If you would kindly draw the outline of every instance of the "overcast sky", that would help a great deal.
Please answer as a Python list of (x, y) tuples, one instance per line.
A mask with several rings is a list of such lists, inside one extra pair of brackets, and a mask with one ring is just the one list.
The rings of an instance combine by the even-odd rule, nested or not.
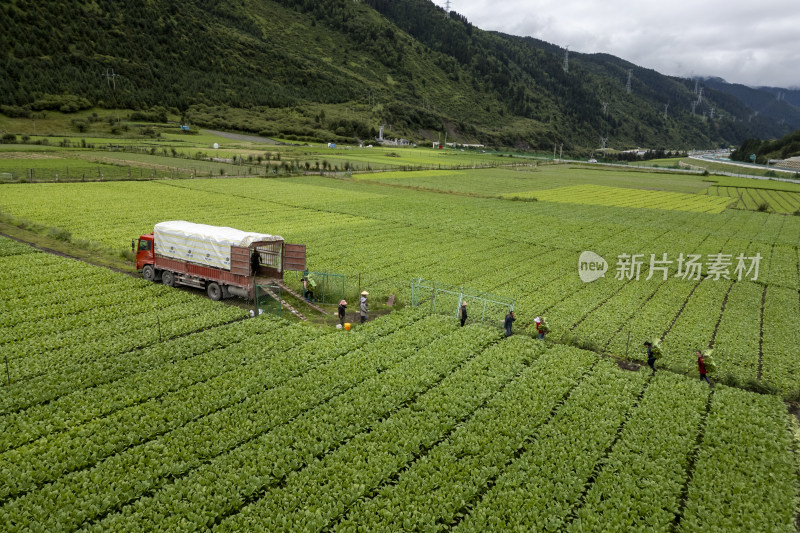
[[(772, 86), (800, 88), (800, 3), (796, 0), (725, 1), (717, 0), (673, 0), (668, 2), (612, 0), (601, 2), (582, 0), (451, 0), (451, 9), (465, 16), (474, 25), (485, 30), (495, 30), (519, 36), (530, 36), (582, 53), (605, 52), (666, 75), (685, 76), (718, 76), (729, 82), (755, 86)], [(433, 0), (443, 8), (446, 0)]]

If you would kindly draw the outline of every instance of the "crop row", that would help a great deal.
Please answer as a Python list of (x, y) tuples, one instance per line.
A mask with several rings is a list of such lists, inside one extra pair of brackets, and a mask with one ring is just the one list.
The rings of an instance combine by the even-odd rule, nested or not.
[[(282, 482), (290, 473), (341, 446), (441, 382), (443, 378), (472, 358), (497, 336), (482, 329), (464, 328), (453, 333), (454, 321), (438, 318), (436, 327), (430, 322), (424, 327), (410, 329), (407, 339), (348, 354), (344, 363), (322, 375), (313, 376), (303, 387), (289, 386), (288, 406), (273, 404), (267, 421), (260, 421), (266, 413), (259, 413), (257, 423), (262, 428), (245, 441), (205, 460), (195, 462), (191, 470), (185, 469), (170, 482), (161, 484), (160, 490), (152, 491), (96, 524), (96, 531), (112, 529), (167, 530), (208, 527), (226, 515), (234, 513), (269, 487)], [(224, 442), (194, 446), (220, 448), (234, 431), (230, 430), (213, 438)], [(219, 490), (209, 491), (202, 489), (213, 484)], [(156, 472), (169, 470), (169, 466), (156, 468)], [(272, 401), (287, 397), (285, 393)], [(251, 417), (246, 409), (242, 416)]]
[[(5, 237), (0, 237), (0, 257), (6, 257), (36, 253), (34, 249), (28, 246)], [(2, 280), (5, 272), (0, 272), (0, 280)]]
[(176, 372), (161, 373), (161, 378), (179, 377), (187, 381), (182, 387), (116, 410), (106, 416), (80, 424), (52, 438), (43, 438), (0, 454), (6, 467), (2, 477), (9, 476), (0, 492), (0, 500), (25, 492), (70, 472), (87, 468), (104, 458), (182, 427), (186, 424), (211, 416), (219, 418), (240, 403), (246, 404), (256, 402), (262, 391), (280, 387), (289, 379), (311, 379), (297, 377), (319, 363), (317, 349), (329, 357), (339, 356), (335, 343), (321, 342), (297, 349), (311, 337), (303, 328), (284, 328), (282, 333), (253, 338), (245, 347), (234, 344), (211, 353), (217, 358), (216, 369), (201, 365), (193, 370), (200, 375), (193, 378), (186, 366)]
[(685, 509), (681, 518), (679, 531), (724, 531), (728, 532), (775, 531), (796, 531), (796, 511), (791, 504), (797, 498), (796, 465), (789, 450), (792, 445), (787, 428), (787, 415), (784, 404), (777, 397), (751, 394), (735, 389), (721, 387), (714, 393), (701, 444), (688, 487)]
[(147, 310), (146, 306), (139, 307), (139, 315), (128, 315), (121, 318), (110, 318), (114, 315), (109, 309), (107, 315), (109, 319), (100, 323), (100, 330), (88, 326), (67, 331), (63, 334), (56, 333), (40, 338), (28, 337), (25, 341), (3, 345), (1, 352), (9, 354), (13, 380), (27, 379), (93, 361), (100, 357), (114, 356), (167, 339), (216, 325), (240, 319), (245, 316), (242, 309), (221, 305), (209, 305), (201, 300), (195, 303), (164, 298), (164, 306), (156, 311)]
[(532, 197), (546, 201), (622, 207), (644, 208), (715, 213), (721, 213), (731, 202), (722, 198), (664, 191), (657, 191), (601, 186), (603, 185), (577, 185), (544, 190), (514, 193), (506, 196)]
[[(0, 516), (9, 516), (8, 525), (26, 520), (39, 521), (45, 519), (39, 513), (54, 505), (59, 506), (57, 499), (69, 494), (70, 502), (60, 502), (70, 510), (67, 514), (53, 515), (44, 523), (77, 524), (109, 512), (113, 507), (138, 498), (147, 490), (152, 490), (215, 457), (251, 441), (264, 432), (284, 425), (304, 411), (337, 396), (365, 379), (389, 367), (399, 358), (406, 357), (441, 332), (441, 327), (430, 333), (424, 328), (408, 329), (410, 343), (404, 348), (388, 354), (382, 345), (389, 346), (392, 342), (370, 345), (369, 352), (374, 361), (373, 365), (362, 365), (362, 352), (357, 350), (315, 371), (287, 380), (280, 365), (270, 368), (268, 358), (263, 365), (250, 365), (226, 380), (216, 380), (222, 389), (211, 398), (202, 394), (214, 392), (207, 387), (194, 390), (196, 406), (188, 403), (184, 406), (197, 412), (208, 411), (208, 415), (191, 417), (180, 427), (134, 446), (122, 449), (100, 462), (71, 472), (36, 490), (6, 503)], [(169, 423), (166, 411), (175, 411), (174, 406), (162, 405), (154, 407), (147, 416), (150, 423)], [(322, 351), (330, 357), (339, 357), (339, 347), (334, 344), (322, 345), (304, 355), (314, 358)], [(153, 432), (137, 423), (127, 429), (130, 435), (140, 432)], [(229, 407), (214, 409), (220, 403)]]
[[(337, 531), (369, 530), (374, 531), (410, 531), (433, 530), (440, 524), (453, 525), (481, 495), (516, 457), (536, 441), (539, 428), (548, 421), (553, 411), (560, 412), (562, 401), (571, 406), (573, 396), (589, 379), (580, 382), (581, 374), (587, 373), (596, 360), (590, 353), (560, 347), (548, 351), (446, 439), (400, 472), (396, 479), (369, 493), (367, 499), (357, 501), (335, 527)], [(535, 343), (529, 339), (524, 342), (514, 339), (503, 346), (503, 351), (524, 349)]]
[(459, 370), (445, 378), (438, 387), (415, 399), (414, 404), (400, 410), (373, 427), (371, 432), (358, 435), (345, 445), (309, 463), (306, 468), (291, 473), (280, 486), (271, 487), (255, 501), (218, 525), (220, 531), (233, 531), (261, 529), (278, 529), (296, 531), (313, 531), (324, 527), (341, 516), (348, 506), (377, 487), (447, 436), (473, 414), (475, 410), (497, 395), (504, 386), (529, 363), (536, 350), (525, 351), (505, 348), (502, 343), (495, 348), (483, 351)]
[(173, 365), (183, 360), (242, 340), (242, 336), (262, 334), (275, 328), (282, 322), (260, 319), (256, 321), (240, 321), (204, 329), (186, 336), (181, 336), (129, 352), (123, 357), (99, 357), (82, 365), (66, 368), (58, 373), (45, 374), (22, 382), (13, 382), (10, 386), (0, 389), (0, 414), (6, 414), (27, 409), (42, 404), (51, 404), (63, 396), (113, 383), (124, 378), (137, 379), (138, 374), (165, 365)]
[[(260, 319), (243, 323), (247, 324), (257, 322), (266, 327), (241, 329), (239, 333), (248, 333), (246, 338), (233, 339), (225, 347), (193, 344), (190, 353), (164, 364), (121, 379), (65, 395), (46, 403), (0, 417), (0, 452), (31, 442), (43, 436), (73, 429), (81, 424), (94, 420), (89, 431), (100, 431), (102, 417), (111, 420), (112, 425), (118, 423), (109, 416), (131, 406), (147, 407), (147, 402), (157, 398), (160, 402), (175, 401), (174, 393), (250, 364), (257, 363), (267, 355), (278, 357), (283, 351), (316, 337), (314, 329), (291, 326), (276, 320)], [(69, 439), (64, 435), (59, 435), (59, 443)], [(92, 443), (91, 437), (84, 442)]]
[(584, 491), (614, 440), (645, 384), (646, 374), (625, 372), (602, 360), (591, 374), (572, 391), (567, 401), (555, 414), (552, 420), (535, 434), (523, 451), (497, 479), (495, 483), (454, 530), (459, 532), (510, 531), (558, 531)]
[(800, 330), (797, 326), (800, 322), (800, 294), (797, 290), (771, 286), (766, 289), (763, 312), (762, 363), (762, 376), (764, 380), (778, 386), (786, 393), (794, 395), (800, 387), (800, 367), (797, 360), (797, 346), (800, 346)]
[(619, 531), (628, 530), (669, 531), (674, 520), (680, 513), (681, 500), (693, 452), (706, 412), (708, 393), (707, 384), (664, 373), (657, 373), (606, 460), (569, 527), (568, 531)]
[(767, 203), (770, 208), (780, 213), (792, 213), (800, 207), (800, 194), (794, 192), (736, 187), (718, 186), (709, 188), (709, 194), (719, 196), (729, 197), (737, 201), (736, 208), (747, 209), (758, 209), (761, 204)]
[[(763, 291), (762, 285), (746, 282), (733, 283), (721, 318), (714, 345), (714, 353), (720, 375), (757, 378), (759, 363), (759, 357), (761, 330), (761, 308), (760, 301)], [(757, 306), (752, 304), (758, 302)]]

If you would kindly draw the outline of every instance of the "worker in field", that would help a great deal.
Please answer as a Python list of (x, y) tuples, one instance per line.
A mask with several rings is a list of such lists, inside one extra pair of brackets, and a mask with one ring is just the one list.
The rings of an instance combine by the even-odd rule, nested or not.
[(704, 359), (704, 356), (701, 350), (697, 350), (696, 353), (699, 371), (700, 379), (707, 382), (709, 386), (713, 387), (714, 386), (707, 376), (707, 371)]
[(347, 305), (347, 304), (346, 300), (342, 299), (339, 303), (338, 308), (338, 316), (341, 324), (343, 328), (344, 326), (345, 316)]
[(538, 339), (543, 340), (545, 337), (546, 332), (542, 322), (542, 318), (538, 316), (534, 319), (534, 320), (537, 332), (537, 335)]
[(304, 298), (308, 301), (314, 302), (314, 289), (316, 285), (315, 281), (311, 275), (305, 270), (302, 280), (304, 294)]
[(466, 301), (462, 301), (462, 303), (460, 307), (460, 322), (462, 328), (464, 326), (467, 319), (467, 303)]
[(653, 347), (651, 341), (645, 341), (644, 346), (646, 350), (647, 360), (647, 364), (651, 367), (653, 374), (656, 370), (654, 365), (656, 358), (653, 352)]
[(360, 313), (361, 323), (365, 322), (367, 318), (367, 308), (368, 304), (367, 297), (370, 294), (366, 291), (362, 291), (360, 301)]
[(509, 338), (512, 334), (512, 325), (515, 320), (515, 316), (513, 310), (510, 310), (505, 317), (504, 325), (505, 329), (505, 336)]

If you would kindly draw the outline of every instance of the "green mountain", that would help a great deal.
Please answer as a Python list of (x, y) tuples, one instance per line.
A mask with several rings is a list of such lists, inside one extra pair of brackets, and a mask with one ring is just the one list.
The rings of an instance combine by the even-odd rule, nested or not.
[(733, 95), (706, 86), (700, 99), (694, 81), (664, 76), (609, 55), (569, 53), (568, 69), (564, 68), (564, 50), (542, 41), (480, 30), (456, 13), (447, 14), (428, 0), (150, 0), (139, 2), (112, 0), (7, 0), (0, 7), (0, 112), (19, 115), (49, 109), (68, 111), (91, 106), (128, 108), (163, 116), (166, 107), (194, 124), (306, 140), (372, 139), (383, 124), (387, 138), (436, 139), (446, 134), (453, 140), (548, 150), (561, 143), (565, 151), (596, 150), (604, 137), (608, 147), (623, 149), (637, 146), (676, 149), (738, 144), (748, 138), (776, 138), (793, 130), (789, 122), (758, 113)]
[(800, 129), (779, 139), (768, 141), (764, 141), (757, 139), (749, 139), (744, 141), (741, 146), (732, 152), (730, 156), (731, 159), (746, 162), (750, 162), (750, 155), (756, 155), (755, 163), (762, 164), (767, 164), (770, 160), (785, 159), (800, 155)]

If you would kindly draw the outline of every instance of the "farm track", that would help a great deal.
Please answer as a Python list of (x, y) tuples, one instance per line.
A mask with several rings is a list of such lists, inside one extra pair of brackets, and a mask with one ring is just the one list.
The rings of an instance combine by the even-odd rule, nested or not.
[(756, 379), (761, 382), (763, 371), (763, 351), (764, 329), (764, 313), (766, 301), (767, 286), (765, 285), (762, 291), (760, 314), (759, 344), (758, 355), (758, 363)]
[(709, 342), (709, 349), (713, 349), (717, 333), (722, 320), (731, 290), (733, 289), (734, 283), (731, 283), (729, 286), (722, 303), (719, 316), (713, 331), (711, 338)]
[(707, 398), (705, 412), (701, 420), (694, 447), (690, 454), (689, 462), (686, 471), (686, 478), (680, 493), (680, 502), (679, 507), (672, 525), (672, 531), (679, 530), (680, 525), (688, 498), (689, 485), (690, 485), (694, 476), (694, 471), (699, 452), (703, 444), (705, 436), (706, 425), (708, 420), (714, 395), (713, 387)]

